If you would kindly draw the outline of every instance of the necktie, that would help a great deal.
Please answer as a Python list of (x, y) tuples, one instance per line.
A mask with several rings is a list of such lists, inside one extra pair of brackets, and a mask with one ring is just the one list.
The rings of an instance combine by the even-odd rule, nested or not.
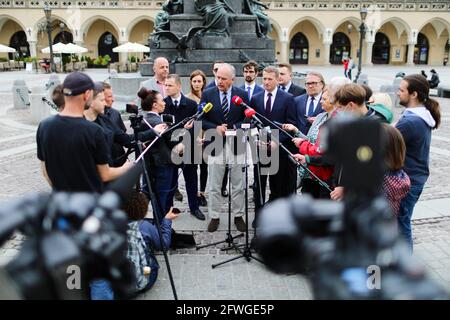
[(225, 120), (227, 119), (227, 116), (229, 112), (228, 103), (227, 94), (225, 91), (223, 94), (223, 97), (221, 105), (223, 113)]
[(286, 87), (285, 86), (281, 86), (281, 89), (284, 91), (286, 91)]
[(268, 93), (267, 95), (268, 97), (266, 102), (265, 111), (266, 116), (269, 116), (271, 112), (271, 99), (272, 93)]
[(314, 112), (314, 98), (315, 97), (311, 96), (311, 100), (309, 106), (307, 115), (309, 116), (313, 116)]
[(251, 88), (249, 85), (247, 88), (248, 98), (250, 102), (251, 99)]
[(173, 102), (175, 109), (178, 109), (178, 100), (176, 100)]

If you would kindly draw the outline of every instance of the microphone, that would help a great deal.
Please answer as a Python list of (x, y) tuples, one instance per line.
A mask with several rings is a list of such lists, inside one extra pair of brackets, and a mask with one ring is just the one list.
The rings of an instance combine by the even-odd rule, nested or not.
[(256, 113), (256, 111), (252, 108), (249, 107), (249, 108), (244, 111), (245, 117), (254, 120), (259, 123), (259, 124), (263, 126), (263, 124), (261, 120), (255, 115)]
[(239, 96), (236, 95), (232, 97), (232, 101), (234, 105), (240, 106), (242, 105), (243, 106), (248, 110), (250, 109), (260, 116), (266, 121), (272, 125), (277, 128), (288, 136), (292, 139), (294, 138), (292, 135), (283, 129), (282, 128), (280, 123), (275, 121), (272, 121), (263, 115), (257, 112), (245, 103)]
[(206, 113), (207, 113), (213, 108), (213, 104), (209, 102), (205, 104), (203, 103), (199, 105), (197, 113), (194, 116), (195, 120), (197, 120)]

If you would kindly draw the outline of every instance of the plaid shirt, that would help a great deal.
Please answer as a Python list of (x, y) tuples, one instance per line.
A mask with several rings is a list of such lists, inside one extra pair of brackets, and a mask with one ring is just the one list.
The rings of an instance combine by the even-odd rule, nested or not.
[(408, 194), (411, 185), (410, 180), (408, 176), (404, 170), (399, 170), (394, 172), (389, 172), (384, 175), (383, 182), (383, 188), (384, 194), (389, 203), (394, 215), (397, 216), (399, 212), (400, 204), (401, 200)]
[(144, 270), (143, 270), (145, 266), (150, 266), (148, 259), (146, 242), (145, 243), (141, 233), (139, 230), (139, 221), (133, 221), (128, 223), (127, 238), (128, 246), (127, 257), (132, 263), (134, 267), (136, 276), (137, 282), (136, 286), (138, 291), (144, 289), (148, 283), (148, 275), (144, 275)]

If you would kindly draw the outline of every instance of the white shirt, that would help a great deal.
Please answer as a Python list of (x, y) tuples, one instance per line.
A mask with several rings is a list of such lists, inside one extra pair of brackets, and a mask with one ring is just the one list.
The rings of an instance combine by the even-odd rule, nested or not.
[(173, 105), (175, 106), (175, 101), (177, 101), (177, 104), (176, 104), (178, 108), (180, 106), (181, 94), (177, 97), (171, 97)]
[(247, 94), (248, 96), (248, 87), (250, 87), (250, 95), (249, 100), (253, 95), (253, 94), (256, 84), (256, 82), (254, 82), (251, 84), (245, 83), (245, 91)]
[[(274, 90), (270, 92), (272, 94), (271, 99), (271, 110), (272, 112), (274, 102), (278, 88), (276, 86)], [(270, 93), (266, 90), (265, 89), (264, 96), (264, 110), (265, 110), (268, 98), (268, 93)]]
[[(314, 110), (318, 109), (317, 108), (317, 106), (321, 98), (322, 92), (320, 92), (320, 93), (314, 96), (313, 105), (314, 103)], [(308, 96), (306, 107), (306, 115), (310, 114), (309, 113), (309, 109), (311, 100), (311, 96)]]
[[(285, 88), (285, 90), (283, 91), (287, 92), (289, 91), (291, 84), (292, 86), (292, 81), (291, 81), (284, 86)], [(282, 89), (283, 85), (280, 85), (280, 89)]]

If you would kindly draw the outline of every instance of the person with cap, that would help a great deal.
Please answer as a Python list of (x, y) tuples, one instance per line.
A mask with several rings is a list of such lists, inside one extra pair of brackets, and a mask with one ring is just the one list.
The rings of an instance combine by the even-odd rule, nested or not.
[[(108, 164), (112, 167), (117, 167), (118, 160), (123, 164), (126, 160), (126, 154), (123, 155), (124, 160), (117, 159), (114, 150), (115, 145), (130, 148), (134, 138), (134, 134), (128, 134), (121, 129), (112, 119), (105, 114), (106, 104), (105, 105), (104, 82), (94, 82), (93, 98), (89, 108), (84, 111), (84, 115), (87, 120), (97, 123), (103, 129), (108, 149)], [(138, 139), (141, 141), (146, 141), (154, 138), (156, 135), (153, 130), (147, 130), (138, 133)], [(165, 124), (160, 124), (153, 128), (156, 132), (160, 133), (167, 128)]]
[(84, 117), (84, 110), (88, 108), (93, 99), (94, 82), (89, 76), (81, 72), (73, 72), (66, 77), (63, 83), (63, 89), (65, 104), (64, 109), (58, 114), (45, 119), (40, 123), (36, 134), (38, 158), (41, 162), (41, 167), (43, 175), (55, 191), (80, 192), (103, 192), (105, 182), (113, 180), (127, 171), (132, 166), (129, 162), (118, 168), (111, 168), (108, 164), (108, 146), (102, 129), (98, 124), (87, 121)]

